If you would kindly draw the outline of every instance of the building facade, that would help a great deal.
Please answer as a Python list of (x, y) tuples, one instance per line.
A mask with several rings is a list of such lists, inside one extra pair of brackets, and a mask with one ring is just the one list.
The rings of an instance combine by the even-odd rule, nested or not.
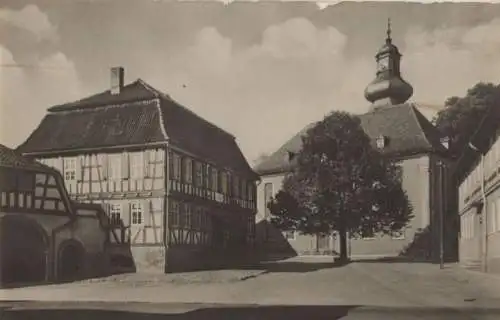
[(198, 116), (163, 93), (153, 88), (140, 79), (128, 85), (124, 85), (124, 68), (113, 68), (111, 74), (111, 89), (75, 102), (51, 108), (38, 127), (18, 149), (25, 155), (38, 160), (61, 171), (67, 188), (72, 198), (81, 201), (102, 204), (112, 221), (125, 227), (126, 232), (120, 233), (130, 245), (136, 269), (157, 272), (205, 268), (218, 254), (227, 256), (228, 251), (244, 252), (253, 239), (255, 216), (255, 183), (258, 177), (250, 167), (237, 145), (235, 137)]
[[(352, 256), (388, 256), (403, 255), (427, 259), (437, 259), (440, 253), (441, 233), (449, 240), (444, 250), (448, 256), (453, 250), (453, 230), (445, 230), (446, 225), (443, 221), (447, 218), (449, 181), (447, 151), (446, 143), (439, 135), (436, 129), (419, 110), (418, 104), (407, 102), (413, 92), (413, 88), (402, 79), (400, 71), (400, 54), (398, 49), (392, 42), (389, 29), (385, 43), (376, 54), (377, 71), (375, 79), (369, 84), (365, 91), (365, 98), (372, 103), (369, 112), (359, 115), (363, 129), (372, 140), (373, 147), (378, 148), (387, 156), (399, 164), (402, 185), (406, 191), (413, 207), (414, 218), (408, 226), (396, 234), (390, 235), (367, 235), (362, 238), (350, 238), (348, 246)], [(284, 175), (294, 167), (293, 154), (300, 150), (303, 136), (314, 123), (309, 125), (287, 142), (273, 154), (257, 165), (255, 169), (261, 176), (258, 192), (257, 234), (259, 243), (275, 251), (292, 249), (298, 254), (329, 254), (338, 252), (339, 242), (335, 234), (325, 238), (288, 232), (280, 235), (269, 223), (270, 212), (266, 209), (269, 199), (281, 188)]]
[(459, 189), (458, 209), (460, 220), (459, 260), (462, 267), (494, 273), (500, 273), (500, 126), (498, 125), (500, 118), (498, 107), (492, 107), (487, 112), (478, 129), (470, 141), (456, 165), (457, 184)]
[(109, 224), (102, 212), (93, 206), (73, 202), (66, 191), (61, 173), (51, 168), (24, 158), (5, 146), (0, 145), (0, 286), (4, 286), (78, 279), (109, 274), (108, 251), (110, 241)]

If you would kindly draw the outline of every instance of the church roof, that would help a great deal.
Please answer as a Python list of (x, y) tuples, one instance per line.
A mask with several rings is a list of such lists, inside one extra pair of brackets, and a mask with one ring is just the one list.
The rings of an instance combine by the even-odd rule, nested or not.
[[(373, 146), (376, 147), (376, 139), (381, 136), (387, 139), (387, 144), (382, 151), (385, 155), (395, 158), (405, 157), (417, 154), (436, 153), (446, 154), (447, 150), (440, 142), (440, 137), (437, 130), (421, 112), (417, 109), (415, 105), (410, 103), (400, 104), (359, 115), (361, 120), (361, 124), (366, 134), (371, 138)], [(315, 123), (309, 125), (288, 141), (274, 153), (255, 167), (255, 171), (261, 175), (286, 172), (294, 165), (294, 161), (289, 161), (287, 157), (288, 152), (298, 152), (302, 145), (302, 137)]]
[(117, 147), (143, 146), (168, 142), (198, 157), (221, 166), (244, 174), (255, 175), (240, 149), (234, 136), (202, 118), (175, 101), (169, 96), (155, 89), (140, 79), (123, 87), (118, 94), (113, 94), (108, 90), (77, 101), (49, 108), (47, 114), (25, 142), (18, 147), (18, 151), (24, 154), (52, 154), (90, 150), (106, 149)]

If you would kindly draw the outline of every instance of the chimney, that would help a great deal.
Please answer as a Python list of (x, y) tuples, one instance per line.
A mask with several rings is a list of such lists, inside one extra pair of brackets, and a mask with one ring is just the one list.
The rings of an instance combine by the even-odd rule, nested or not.
[(111, 89), (110, 91), (112, 95), (116, 95), (120, 94), (122, 87), (123, 89), (124, 83), (124, 68), (122, 67), (115, 67), (111, 68)]

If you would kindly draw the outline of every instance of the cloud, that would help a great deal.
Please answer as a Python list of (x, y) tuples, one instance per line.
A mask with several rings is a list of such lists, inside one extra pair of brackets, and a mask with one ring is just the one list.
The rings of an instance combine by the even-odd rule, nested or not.
[[(366, 112), (369, 106), (363, 95), (364, 88), (375, 76), (374, 54), (383, 41), (384, 30), (376, 31), (374, 26), (379, 24), (366, 17), (368, 30), (360, 30), (352, 20), (341, 22), (339, 17), (321, 20), (318, 15), (307, 14), (309, 18), (296, 18), (298, 14), (270, 13), (261, 28), (252, 29), (240, 21), (245, 19), (235, 13), (236, 4), (223, 9), (229, 17), (218, 25), (214, 20), (190, 17), (185, 8), (167, 7), (169, 12), (177, 8), (173, 17), (159, 24), (127, 21), (108, 19), (98, 29), (88, 25), (89, 19), (103, 19), (105, 11), (96, 9), (96, 13), (86, 12), (85, 19), (64, 14), (59, 20), (60, 28), (50, 25), (50, 21), (39, 16), (28, 24), (18, 23), (19, 27), (39, 35), (52, 34), (66, 46), (64, 50), (57, 46), (44, 55), (37, 54), (27, 62), (38, 68), (25, 69), (3, 68), (0, 77), (2, 90), (9, 90), (2, 108), (8, 107), (9, 123), (9, 141), (20, 142), (29, 134), (50, 105), (83, 97), (87, 93), (94, 93), (108, 88), (108, 67), (120, 64), (125, 67), (127, 82), (140, 77), (155, 87), (167, 93), (203, 117), (234, 134), (248, 159), (253, 160), (263, 153), (272, 152), (308, 123), (320, 119), (331, 110), (342, 110), (358, 113)], [(499, 21), (484, 23), (473, 28), (443, 27), (433, 30), (418, 28), (411, 26), (422, 22), (418, 19), (394, 30), (395, 42), (403, 53), (402, 68), (403, 77), (416, 89), (412, 101), (441, 106), (448, 96), (462, 95), (478, 81), (498, 82), (500, 63), (495, 57), (500, 48)], [(3, 42), (2, 61), (19, 60), (20, 53)], [(338, 12), (330, 7), (320, 15)], [(439, 17), (445, 23), (457, 17)], [(5, 19), (5, 10), (0, 10), (0, 19)], [(218, 10), (212, 17), (223, 17)], [(73, 61), (78, 61), (78, 75)], [(10, 123), (27, 123), (21, 127)], [(434, 112), (422, 110), (431, 117)], [(84, 87), (79, 78), (87, 80)], [(23, 113), (32, 115), (24, 120)], [(163, 14), (158, 6), (154, 11)], [(13, 14), (19, 16), (24, 9)], [(340, 27), (336, 28), (329, 23), (335, 23)], [(31, 12), (41, 12), (32, 7)]]
[[(0, 42), (0, 96), (2, 96), (0, 134), (0, 142), (14, 148), (21, 143), (37, 125), (46, 112), (48, 106), (81, 98), (83, 91), (76, 69), (72, 61), (62, 52), (58, 51), (45, 53), (41, 55), (33, 54), (31, 60), (19, 59), (4, 45)], [(47, 17), (40, 11), (31, 5), (19, 11), (7, 10), (0, 10), (0, 19), (6, 19), (20, 28), (36, 34), (40, 37), (52, 36), (57, 36), (51, 32), (56, 29), (49, 24)]]
[(495, 35), (500, 33), (500, 18), (485, 24), (472, 28), (448, 28), (438, 29), (430, 32), (417, 29), (410, 30), (405, 37), (405, 50), (403, 60), (403, 71), (407, 80), (411, 82), (415, 89), (415, 95), (421, 101), (436, 104), (443, 103), (446, 98), (453, 95), (464, 95), (467, 89), (479, 81), (499, 83), (500, 63), (498, 59), (498, 52), (500, 52), (500, 40)]
[[(377, 48), (356, 57), (346, 56), (346, 46), (350, 38), (333, 27), (317, 27), (306, 18), (294, 18), (267, 28), (263, 33), (260, 43), (249, 47), (236, 49), (229, 38), (224, 37), (214, 27), (207, 27), (200, 31), (189, 49), (183, 51), (152, 79), (157, 88), (170, 92), (172, 96), (206, 118), (235, 134), (249, 160), (255, 159), (259, 154), (273, 151), (309, 122), (320, 119), (328, 112), (334, 110), (343, 110), (355, 113), (365, 112), (369, 106), (363, 95), (364, 88), (375, 77), (375, 62), (373, 58)], [(500, 22), (494, 21), (471, 29), (445, 28), (429, 32), (422, 29), (410, 29), (399, 45), (403, 52), (402, 69), (403, 77), (414, 86), (415, 92), (412, 100), (430, 105), (442, 105), (448, 96), (463, 94), (478, 81), (498, 81), (500, 65), (493, 54), (499, 50), (500, 39), (493, 35), (499, 34)], [(431, 109), (421, 109), (429, 118), (436, 113)], [(186, 89), (176, 83), (189, 83)], [(169, 80), (165, 81), (166, 68)]]
[(50, 22), (46, 14), (45, 14), (35, 5), (31, 4), (18, 11), (9, 9), (0, 9), (0, 20), (1, 20), (14, 26), (30, 32), (38, 37), (38, 40), (57, 40), (57, 32)]

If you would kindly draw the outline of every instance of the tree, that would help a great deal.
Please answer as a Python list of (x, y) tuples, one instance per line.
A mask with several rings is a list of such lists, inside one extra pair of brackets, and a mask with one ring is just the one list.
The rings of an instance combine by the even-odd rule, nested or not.
[(271, 222), (281, 230), (295, 230), (305, 234), (330, 234), (334, 231), (338, 231), (340, 238), (340, 260), (347, 260), (347, 233), (358, 235), (378, 232), (389, 233), (400, 230), (412, 217), (412, 208), (398, 178), (397, 166), (371, 146), (369, 138), (362, 129), (359, 118), (344, 112), (333, 112), (315, 125), (302, 137), (303, 143), (302, 148), (296, 155), (298, 165), (284, 178), (283, 187), (268, 204), (272, 215)]
[(449, 97), (445, 103), (445, 108), (438, 113), (434, 120), (436, 126), (442, 135), (449, 137), (450, 153), (455, 157), (459, 156), (472, 135), (476, 131), (480, 121), (484, 117), (485, 111), (489, 106), (495, 106), (500, 104), (500, 86), (489, 83), (479, 83), (467, 91), (466, 97)]

